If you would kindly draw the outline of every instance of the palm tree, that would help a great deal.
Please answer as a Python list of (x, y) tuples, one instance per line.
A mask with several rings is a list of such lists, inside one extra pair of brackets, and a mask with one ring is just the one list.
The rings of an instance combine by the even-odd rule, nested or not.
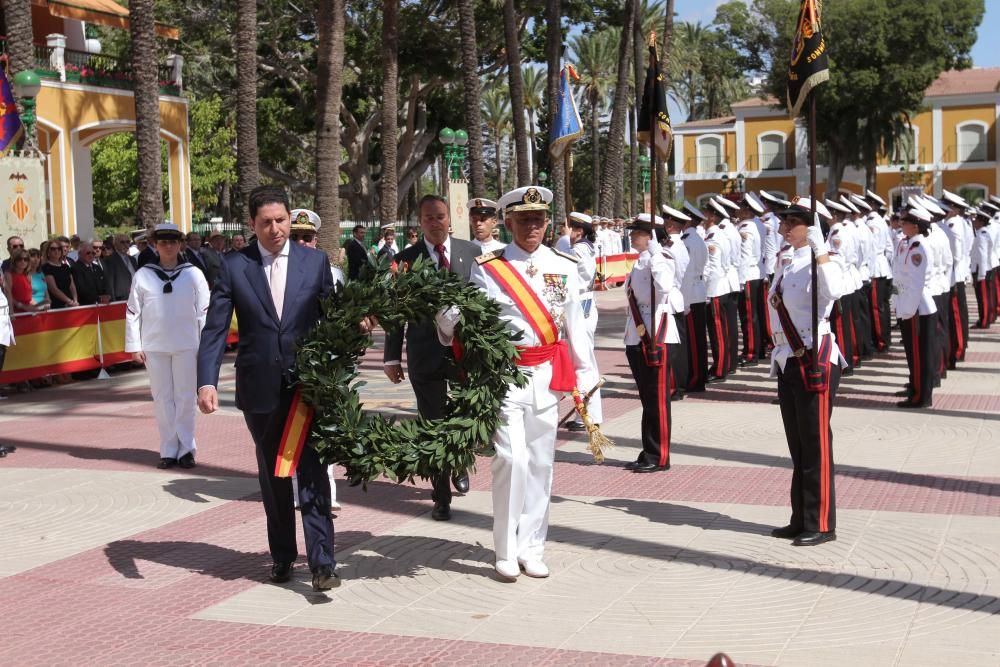
[(675, 48), (671, 48), (671, 56), (667, 65), (670, 75), (668, 79), (668, 93), (684, 111), (690, 121), (700, 118), (695, 115), (701, 81), (701, 55), (706, 37), (706, 31), (700, 22), (695, 23), (685, 22), (679, 25)]
[(317, 19), (318, 27), (317, 99), (318, 109), (316, 149), (316, 186), (315, 207), (323, 223), (319, 231), (319, 246), (325, 250), (331, 261), (337, 260), (340, 228), (339, 211), (340, 135), (341, 131), (339, 116), (343, 86), (344, 40), (346, 16), (346, 0), (320, 0)]
[(601, 155), (600, 146), (600, 116), (611, 83), (612, 67), (615, 62), (615, 49), (618, 31), (613, 28), (602, 32), (576, 36), (571, 43), (584, 96), (588, 103), (590, 114), (590, 138), (592, 157), (593, 206), (595, 210), (601, 181), (600, 174)]
[(154, 0), (131, 0), (130, 11), (131, 65), (134, 75), (134, 92), (138, 162), (137, 168), (139, 180), (137, 209), (137, 221), (147, 227), (162, 223), (164, 218), (161, 177), (161, 157), (159, 133), (160, 124), (159, 101), (158, 61), (155, 31)]
[(397, 218), (397, 184), (398, 84), (399, 80), (398, 61), (398, 49), (399, 43), (398, 20), (400, 0), (385, 0), (383, 4), (382, 47), (382, 63), (384, 74), (382, 96), (381, 133), (382, 172), (380, 186), (380, 219), (383, 224), (394, 223)]
[(502, 89), (494, 87), (485, 91), (482, 97), (483, 104), (482, 113), (484, 123), (490, 132), (493, 144), (496, 160), (496, 193), (503, 193), (503, 176), (502, 143), (504, 135), (511, 123), (511, 107), (509, 97), (503, 94)]
[(18, 72), (34, 68), (33, 36), (32, 15), (32, 0), (3, 0), (3, 15), (6, 32), (6, 45), (11, 79)]
[(541, 110), (545, 80), (541, 70), (533, 67), (527, 66), (522, 69), (522, 76), (525, 96), (524, 103), (528, 118), (528, 128), (530, 144), (529, 149), (531, 182), (534, 182), (537, 171), (537, 142), (535, 122), (535, 115)]
[(237, 9), (236, 51), (237, 91), (236, 113), (237, 119), (237, 175), (239, 202), (237, 208), (242, 215), (248, 215), (247, 202), (249, 194), (259, 183), (259, 160), (256, 115), (257, 87), (257, 9), (256, 0), (238, 0)]
[(513, 0), (504, 0), (503, 12), (504, 18), (505, 46), (513, 128), (513, 136), (515, 148), (516, 186), (530, 185), (530, 167), (527, 155), (527, 136), (525, 114), (524, 90), (521, 73), (520, 47), (516, 12)]
[(469, 140), (468, 145), (468, 154), (470, 163), (471, 197), (482, 197), (486, 189), (483, 158), (483, 143), (481, 129), (481, 90), (478, 69), (478, 60), (474, 0), (458, 0), (464, 99), (465, 125), (468, 129)]
[(633, 25), (638, 8), (636, 0), (626, 0), (624, 10), (625, 20), (623, 24), (627, 28), (622, 30), (619, 42), (615, 91), (604, 163), (606, 167), (602, 175), (598, 210), (600, 215), (609, 217), (621, 211), (614, 211), (616, 196), (616, 188), (620, 190), (623, 186), (624, 163), (623, 165), (625, 117), (628, 108), (629, 76), (632, 55), (631, 50), (634, 31), (627, 27)]

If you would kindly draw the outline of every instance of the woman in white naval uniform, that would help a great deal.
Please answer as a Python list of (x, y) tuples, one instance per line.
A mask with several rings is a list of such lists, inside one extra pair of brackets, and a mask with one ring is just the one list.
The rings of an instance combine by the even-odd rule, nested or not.
[[(511, 385), (501, 407), (501, 423), (492, 440), (496, 453), (492, 463), (495, 561), (496, 574), (505, 579), (516, 579), (522, 568), (527, 576), (546, 577), (550, 573), (543, 559), (548, 523), (559, 401), (567, 385), (593, 386), (597, 380), (586, 371), (597, 366), (586, 359), (591, 352), (579, 302), (577, 259), (541, 244), (548, 226), (548, 204), (552, 198), (551, 190), (533, 186), (515, 189), (499, 199), (507, 227), (512, 232), (513, 242), (501, 250), (478, 257), (469, 282), (483, 290), (500, 307), (500, 318), (512, 336), (519, 335), (520, 364), (528, 382), (522, 387)], [(557, 328), (559, 341), (551, 343), (544, 341), (497, 276), (501, 271), (520, 284), (525, 283)]]
[[(598, 319), (598, 312), (593, 290), (597, 270), (595, 245), (596, 235), (591, 216), (577, 212), (570, 212), (562, 233), (555, 245), (555, 249), (578, 258), (577, 264), (580, 294), (580, 306), (583, 312), (593, 358), (596, 362), (595, 338)], [(603, 423), (603, 414), (599, 387), (590, 396), (587, 403), (588, 414), (595, 424)], [(578, 415), (576, 419), (570, 421), (567, 425), (567, 430), (580, 432), (585, 431), (586, 427)], [(588, 394), (594, 387), (579, 387), (584, 396)], [(601, 374), (596, 366), (589, 374), (599, 378)]]
[[(654, 236), (654, 225), (649, 214), (641, 214), (629, 225), (631, 246), (640, 254), (624, 284), (629, 301), (625, 318), (624, 340), (626, 355), (642, 404), (641, 436), (642, 448), (635, 462), (628, 463), (626, 467), (636, 473), (646, 473), (670, 470), (669, 452), (671, 436), (670, 366), (667, 347), (680, 341), (669, 303), (669, 296), (674, 286), (675, 264), (664, 255)], [(656, 224), (662, 224), (662, 219), (656, 216)], [(637, 320), (641, 317), (641, 329)]]
[[(11, 310), (8, 303), (5, 292), (2, 273), (0, 276), (0, 371), (2, 371), (7, 348), (14, 344), (13, 327), (11, 317)], [(0, 458), (4, 457), (17, 449), (13, 446), (0, 444)]]
[(194, 432), (197, 385), (197, 353), (209, 303), (209, 289), (203, 273), (187, 263), (178, 261), (182, 233), (177, 226), (169, 223), (156, 226), (151, 238), (159, 255), (159, 264), (145, 264), (134, 276), (127, 304), (125, 352), (132, 352), (135, 361), (144, 362), (149, 373), (151, 390), (160, 437), (160, 469), (166, 469), (178, 464), (184, 468), (194, 468), (196, 447)]
[[(831, 261), (818, 219), (820, 215), (830, 220), (830, 214), (820, 202), (816, 202), (816, 221), (809, 225), (812, 202), (807, 198), (795, 198), (788, 209), (782, 210), (782, 233), (792, 252), (790, 260), (779, 264), (769, 296), (775, 345), (771, 358), (771, 375), (778, 378), (778, 396), (785, 434), (793, 464), (793, 472), (790, 496), (792, 509), (789, 525), (772, 530), (772, 537), (793, 538), (795, 546), (812, 546), (836, 539), (836, 523), (831, 418), (843, 360), (828, 321), (834, 302), (843, 292), (843, 271)], [(825, 368), (826, 382), (811, 388), (806, 384), (812, 365), (811, 353), (813, 345), (811, 263), (814, 254), (817, 263), (818, 365)]]
[(902, 408), (931, 407), (934, 384), (937, 345), (934, 339), (934, 325), (937, 309), (934, 297), (935, 288), (932, 277), (933, 263), (927, 251), (927, 242), (932, 216), (926, 209), (914, 206), (902, 212), (902, 227), (906, 239), (900, 246), (893, 269), (895, 298), (895, 309), (899, 322), (909, 373), (909, 379), (905, 392), (906, 399), (896, 404)]

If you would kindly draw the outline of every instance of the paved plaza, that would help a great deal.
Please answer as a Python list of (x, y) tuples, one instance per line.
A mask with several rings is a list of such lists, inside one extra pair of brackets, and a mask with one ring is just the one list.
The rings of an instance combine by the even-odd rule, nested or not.
[[(336, 546), (342, 586), (326, 594), (313, 593), (302, 561), (290, 585), (266, 584), (270, 563), (250, 437), (233, 401), (233, 367), (224, 367), (221, 412), (197, 418), (198, 468), (156, 470), (158, 439), (144, 371), (18, 395), (0, 403), (0, 439), (20, 449), (0, 462), (0, 665), (344, 664), (349, 665), (702, 665), (717, 651), (726, 651), (739, 665), (863, 666), (1000, 665), (1000, 330), (973, 333), (966, 363), (943, 380), (932, 411), (901, 411), (893, 406), (907, 376), (901, 348), (872, 361), (842, 383), (833, 419), (838, 515), (837, 542), (801, 549), (767, 534), (788, 520), (787, 496), (791, 471), (772, 381), (761, 364), (674, 405), (671, 471), (637, 476), (620, 467), (638, 453), (641, 410), (620, 343), (625, 314), (622, 289), (600, 293), (599, 361), (606, 377), (603, 430), (618, 443), (603, 466), (593, 463), (582, 436), (560, 432), (547, 556), (551, 578), (501, 582), (493, 573), (489, 460), (481, 459), (468, 494), (454, 498), (452, 522), (432, 521), (429, 483), (397, 485), (384, 480), (353, 489), (339, 476)], [(364, 357), (362, 394), (370, 409), (414, 415), (410, 385), (390, 386), (382, 374), (378, 344)]]

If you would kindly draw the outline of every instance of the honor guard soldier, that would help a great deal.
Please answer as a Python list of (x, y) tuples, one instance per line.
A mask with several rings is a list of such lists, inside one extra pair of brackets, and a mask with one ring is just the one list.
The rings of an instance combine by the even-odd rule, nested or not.
[(674, 283), (674, 265), (664, 255), (655, 239), (655, 226), (663, 220), (645, 213), (639, 215), (629, 226), (631, 247), (640, 254), (625, 282), (628, 305), (625, 323), (624, 340), (626, 355), (642, 404), (641, 436), (642, 450), (634, 462), (626, 464), (626, 468), (638, 473), (664, 471), (670, 468), (669, 450), (671, 437), (671, 403), (669, 379), (670, 369), (667, 345), (680, 342), (669, 304), (669, 295)]
[(990, 258), (992, 254), (992, 241), (988, 227), (990, 223), (991, 213), (983, 208), (975, 209), (973, 223), (975, 234), (970, 256), (970, 270), (974, 288), (979, 316), (975, 329), (988, 329), (991, 323), (990, 312)]
[(950, 292), (952, 284), (952, 275), (953, 259), (948, 239), (941, 227), (947, 212), (931, 197), (924, 195), (915, 199), (914, 205), (920, 206), (931, 214), (931, 225), (925, 243), (928, 250), (928, 258), (931, 262), (932, 278), (931, 277), (932, 292), (937, 311), (933, 320), (934, 327), (932, 356), (935, 375), (934, 386), (939, 386), (942, 378), (946, 377), (948, 344), (948, 332), (950, 328)]
[(710, 197), (701, 213), (705, 234), (704, 239), (708, 252), (704, 276), (708, 300), (707, 325), (713, 360), (706, 383), (725, 381), (729, 366), (729, 353), (728, 337), (730, 333), (727, 304), (730, 293), (730, 285), (727, 268), (730, 264), (730, 243), (724, 232), (720, 231), (718, 224), (727, 214), (725, 208)]
[(863, 289), (862, 275), (859, 267), (861, 263), (861, 240), (858, 229), (852, 221), (861, 214), (850, 195), (842, 194), (838, 202), (847, 207), (850, 212), (844, 216), (842, 228), (840, 232), (841, 243), (839, 251), (848, 269), (849, 279), (844, 288), (845, 292), (840, 301), (843, 306), (845, 321), (845, 335), (849, 337), (852, 355), (849, 361), (850, 367), (845, 371), (849, 374), (861, 366), (861, 348), (862, 324), (860, 312), (862, 308), (861, 294)]
[[(832, 217), (827, 237), (830, 260), (840, 268), (843, 276), (844, 290), (848, 289), (853, 283), (850, 266), (845, 251), (845, 245), (851, 242), (850, 232), (846, 230), (845, 218), (851, 211), (845, 204), (827, 199), (824, 203)], [(842, 376), (850, 376), (853, 372), (851, 364), (854, 356), (853, 326), (849, 308), (849, 295), (845, 294), (835, 302), (831, 311), (830, 320), (841, 353), (845, 360), (846, 365), (842, 370)]]
[[(784, 429), (793, 465), (791, 489), (791, 518), (788, 525), (771, 531), (774, 538), (793, 538), (795, 546), (812, 546), (836, 539), (836, 522), (831, 417), (839, 381), (842, 359), (828, 320), (834, 301), (841, 296), (843, 281), (842, 270), (830, 260), (817, 216), (829, 219), (829, 213), (820, 202), (816, 202), (817, 219), (810, 222), (812, 203), (808, 198), (795, 198), (788, 209), (781, 211), (783, 237), (793, 250), (791, 260), (778, 267), (769, 297), (775, 341), (771, 359), (771, 375), (778, 379), (778, 396)], [(814, 332), (812, 318), (813, 288), (811, 269), (813, 255), (817, 266), (816, 294), (818, 327)], [(814, 336), (818, 336), (817, 356), (814, 360)]]
[(851, 195), (851, 201), (860, 212), (850, 218), (857, 235), (858, 243), (858, 259), (857, 266), (861, 277), (862, 285), (857, 294), (858, 304), (858, 351), (862, 362), (874, 358), (875, 348), (873, 341), (873, 333), (871, 294), (871, 287), (872, 269), (875, 252), (875, 243), (866, 221), (868, 216), (873, 210), (872, 206), (862, 197), (858, 195)]
[(946, 211), (946, 218), (940, 226), (948, 239), (952, 256), (952, 283), (949, 293), (949, 321), (947, 363), (948, 369), (954, 369), (959, 361), (964, 361), (968, 338), (968, 316), (966, 294), (966, 283), (969, 277), (969, 246), (966, 231), (966, 221), (962, 214), (968, 207), (968, 203), (957, 194), (944, 190), (942, 196), (941, 205)]
[(727, 346), (726, 354), (727, 368), (727, 373), (735, 372), (739, 362), (739, 341), (738, 316), (740, 296), (742, 289), (740, 280), (742, 259), (741, 248), (741, 238), (736, 226), (731, 218), (739, 209), (738, 205), (726, 198), (718, 195), (712, 199), (723, 206), (724, 214), (718, 225), (719, 229), (729, 241), (729, 263), (726, 274), (729, 284), (729, 293), (725, 303), (727, 328), (726, 336)]
[(195, 416), (197, 384), (197, 357), (200, 335), (205, 324), (210, 295), (205, 276), (191, 264), (180, 260), (179, 255), (183, 234), (175, 224), (165, 223), (156, 226), (151, 235), (158, 255), (158, 263), (148, 263), (136, 271), (127, 303), (125, 351), (133, 354), (135, 361), (146, 364), (160, 437), (160, 461), (157, 468), (166, 469), (178, 465), (184, 468), (194, 468), (197, 447), (195, 439)]
[(927, 210), (914, 204), (911, 199), (911, 206), (903, 211), (901, 217), (902, 227), (905, 238), (898, 249), (894, 269), (895, 310), (899, 322), (909, 373), (909, 379), (905, 393), (906, 398), (896, 405), (902, 408), (919, 408), (931, 406), (935, 375), (932, 358), (935, 349), (933, 320), (937, 309), (933, 296), (932, 268), (926, 245), (932, 217)]
[[(596, 234), (591, 217), (582, 213), (570, 212), (563, 233), (556, 243), (556, 249), (566, 254), (576, 257), (580, 292), (579, 301), (586, 326), (592, 356), (596, 361), (595, 340), (598, 314), (593, 291), (596, 278), (596, 252), (595, 248)], [(595, 424), (601, 424), (603, 415), (601, 404), (600, 387), (581, 387), (582, 393), (590, 395), (587, 405), (589, 415)], [(567, 424), (567, 430), (582, 432), (587, 430), (579, 416)], [(599, 378), (599, 369), (595, 367), (588, 373)]]
[(688, 373), (687, 392), (703, 392), (708, 375), (707, 348), (707, 290), (704, 276), (708, 259), (708, 248), (700, 232), (701, 228), (700, 223), (704, 217), (702, 213), (689, 204), (685, 203), (685, 212), (678, 212), (685, 217), (686, 228), (680, 237), (688, 252), (689, 262), (682, 281), (682, 293), (686, 307), (685, 324), (687, 333)]
[(761, 295), (760, 290), (762, 283), (761, 265), (763, 260), (763, 242), (761, 238), (756, 216), (764, 211), (752, 193), (744, 193), (739, 203), (738, 217), (739, 221), (737, 227), (741, 240), (740, 280), (742, 289), (739, 300), (739, 318), (743, 336), (743, 350), (740, 365), (756, 365), (761, 348), (762, 328), (759, 314)]
[(873, 209), (866, 217), (864, 222), (870, 232), (873, 245), (873, 253), (870, 266), (871, 276), (869, 291), (869, 301), (871, 305), (872, 343), (876, 353), (888, 352), (891, 342), (891, 320), (890, 305), (892, 272), (891, 274), (892, 238), (884, 217), (887, 204), (878, 194), (870, 190), (866, 190), (865, 199)]
[(499, 576), (512, 581), (523, 570), (527, 576), (546, 577), (550, 573), (543, 559), (548, 520), (560, 396), (576, 387), (593, 387), (599, 379), (586, 373), (597, 365), (586, 358), (592, 354), (580, 303), (577, 259), (541, 244), (549, 223), (548, 208), (553, 193), (542, 187), (530, 186), (510, 191), (500, 198), (505, 224), (512, 234), (513, 242), (501, 250), (479, 256), (472, 271), (470, 283), (479, 287), (500, 306), (500, 316), (512, 337), (519, 336), (519, 365), (527, 377), (525, 386), (510, 385), (501, 409), (501, 422), (492, 439), (496, 454), (492, 462), (494, 523), (495, 569)]
[(472, 242), (480, 246), (484, 252), (489, 252), (503, 248), (507, 245), (493, 237), (493, 232), (497, 224), (497, 203), (491, 200), (483, 198), (473, 198), (468, 201), (469, 219), (472, 235)]
[[(678, 334), (679, 342), (668, 346), (671, 375), (672, 398), (682, 401), (688, 388), (689, 371), (688, 358), (687, 304), (684, 295), (684, 284), (691, 258), (682, 236), (686, 224), (691, 217), (667, 205), (660, 205), (664, 216), (664, 231), (665, 240), (662, 244), (664, 255), (674, 262), (675, 270), (673, 285), (669, 297), (669, 303), (676, 330)], [(661, 230), (657, 230), (658, 237)]]

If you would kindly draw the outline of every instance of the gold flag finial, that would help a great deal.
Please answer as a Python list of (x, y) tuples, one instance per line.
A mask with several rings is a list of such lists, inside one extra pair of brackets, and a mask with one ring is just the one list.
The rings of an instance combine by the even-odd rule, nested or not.
[(656, 45), (656, 35), (655, 31), (651, 31), (649, 35), (649, 36), (647, 44), (649, 47), (655, 47)]

